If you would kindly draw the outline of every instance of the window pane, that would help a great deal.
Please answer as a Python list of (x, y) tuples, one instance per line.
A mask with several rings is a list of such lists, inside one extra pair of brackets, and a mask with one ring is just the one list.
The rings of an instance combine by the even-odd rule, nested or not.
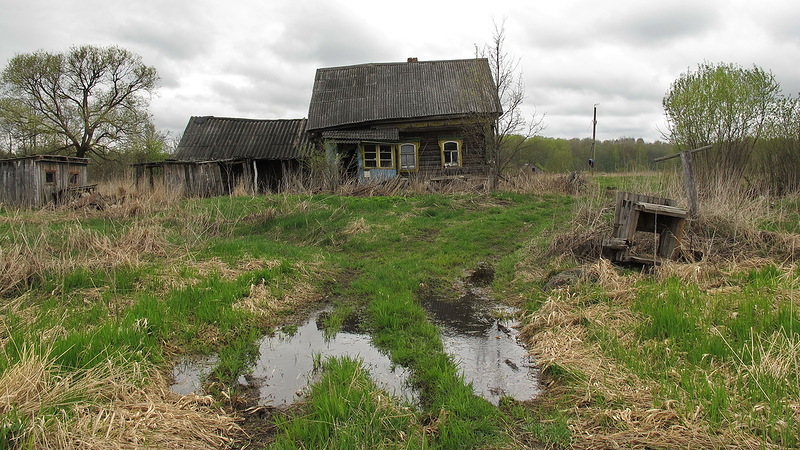
[(392, 149), (391, 145), (380, 145), (380, 168), (390, 168), (394, 167), (393, 160)]
[(459, 143), (456, 141), (447, 141), (442, 144), (443, 156), (443, 162), (445, 166), (450, 167), (456, 166), (460, 166), (459, 157)]
[(364, 168), (372, 168), (377, 167), (377, 146), (373, 144), (363, 145), (364, 153)]
[(401, 165), (401, 169), (416, 169), (416, 150), (415, 145), (411, 144), (404, 144), (400, 146)]

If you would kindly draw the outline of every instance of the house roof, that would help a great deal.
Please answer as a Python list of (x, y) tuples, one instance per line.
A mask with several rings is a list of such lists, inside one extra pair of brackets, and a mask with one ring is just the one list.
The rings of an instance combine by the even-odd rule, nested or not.
[(461, 116), (467, 114), (500, 114), (501, 108), (487, 58), (460, 60), (430, 61), (412, 61), (401, 63), (378, 63), (317, 69), (311, 100), (307, 130), (312, 131), (351, 127), (383, 121), (398, 121), (423, 118)]
[(306, 119), (287, 119), (265, 120), (204, 116), (200, 117), (192, 116), (189, 121), (178, 146), (174, 159), (188, 161), (208, 161), (241, 158), (279, 160), (287, 160), (299, 158), (307, 143), (307, 136), (305, 132)]

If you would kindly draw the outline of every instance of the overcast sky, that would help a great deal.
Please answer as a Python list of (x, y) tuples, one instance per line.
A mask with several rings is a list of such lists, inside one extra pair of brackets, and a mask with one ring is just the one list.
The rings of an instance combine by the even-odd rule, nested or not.
[(591, 138), (592, 108), (598, 104), (597, 139), (632, 137), (657, 140), (665, 129), (661, 101), (673, 81), (702, 62), (735, 63), (747, 68), (755, 65), (772, 72), (788, 96), (800, 93), (800, 2), (789, 0), (690, 0), (647, 2), (632, 0), (581, 1), (577, 0), (527, 1), (522, 0), (458, 1), (408, 0), (402, 2), (326, 0), (213, 1), (208, 0), (79, 0), (0, 0), (0, 60), (3, 68), (12, 56), (41, 49), (60, 53), (76, 45), (118, 45), (135, 52), (160, 73), (161, 85), (150, 106), (158, 128), (179, 136), (191, 116), (207, 115), (266, 119), (306, 117), (316, 68), (375, 62), (398, 62), (414, 56), (422, 60), (474, 58), (475, 48), (491, 41), (493, 21), (505, 23), (507, 53), (519, 58), (527, 96), (526, 113), (545, 114), (544, 136), (564, 138)]

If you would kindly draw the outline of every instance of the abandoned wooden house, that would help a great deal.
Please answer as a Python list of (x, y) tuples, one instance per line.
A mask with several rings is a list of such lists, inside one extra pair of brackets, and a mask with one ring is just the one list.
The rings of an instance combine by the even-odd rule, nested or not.
[(173, 159), (154, 163), (134, 164), (134, 173), (137, 186), (154, 186), (160, 182), (168, 189), (176, 189), (188, 196), (205, 196), (228, 195), (238, 188), (248, 192), (273, 192), (281, 190), (300, 166), (300, 160), (307, 146), (307, 139), (305, 131), (306, 119), (291, 119), (263, 120), (205, 116), (190, 118)]
[(40, 207), (51, 203), (58, 204), (80, 194), (80, 192), (89, 188), (87, 184), (87, 173), (88, 159), (57, 155), (37, 155), (33, 156), (19, 157), (0, 160), (0, 203), (16, 207)]
[(410, 58), (405, 63), (378, 63), (317, 69), (310, 104), (307, 129), (312, 142), (337, 156), (341, 162), (341, 172), (350, 179), (367, 180), (383, 180), (400, 176), (428, 179), (476, 175), (485, 176), (488, 172), (486, 149), (493, 125), (502, 110), (487, 59), (424, 61)]

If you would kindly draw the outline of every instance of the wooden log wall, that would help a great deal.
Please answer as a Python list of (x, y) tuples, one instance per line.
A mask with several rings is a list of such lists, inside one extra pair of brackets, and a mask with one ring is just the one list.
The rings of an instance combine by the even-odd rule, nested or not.
[[(486, 175), (488, 171), (485, 155), (485, 149), (483, 141), (465, 132), (461, 129), (455, 128), (453, 129), (406, 133), (401, 134), (400, 143), (408, 141), (419, 141), (418, 159), (419, 169), (416, 174), (424, 178), (444, 176), (477, 175)], [(440, 140), (450, 140), (460, 140), (462, 144), (461, 151), (462, 167), (442, 167), (442, 152), (439, 144)], [(416, 172), (411, 172), (411, 177)]]

